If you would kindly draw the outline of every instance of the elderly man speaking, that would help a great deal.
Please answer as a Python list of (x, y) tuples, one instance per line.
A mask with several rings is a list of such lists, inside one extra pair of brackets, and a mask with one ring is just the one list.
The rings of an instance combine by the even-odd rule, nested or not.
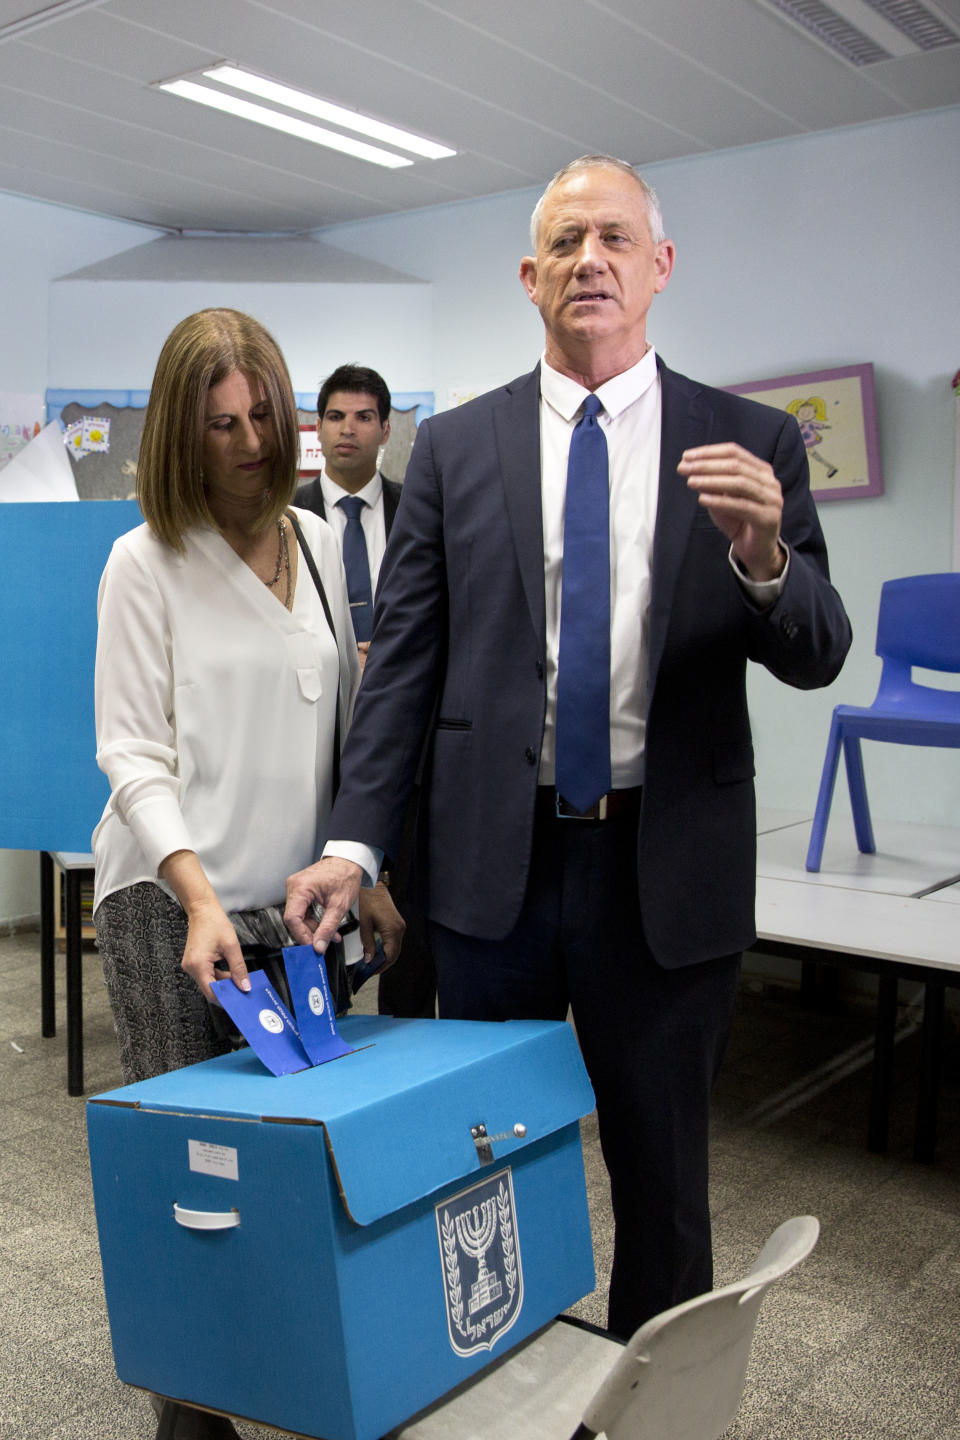
[[(648, 1316), (712, 1286), (708, 1182), (708, 1101), (727, 1035), (742, 951), (754, 941), (755, 834), (754, 763), (745, 692), (746, 661), (754, 659), (791, 686), (813, 689), (835, 679), (850, 643), (849, 623), (829, 579), (824, 542), (810, 495), (805, 449), (793, 416), (696, 383), (666, 368), (646, 338), (647, 311), (671, 278), (675, 256), (652, 191), (629, 164), (591, 155), (569, 164), (550, 182), (533, 215), (533, 254), (522, 259), (519, 279), (543, 318), (547, 341), (539, 366), (511, 384), (421, 424), (380, 578), (373, 645), (351, 729), (325, 857), (287, 882), (290, 932), (323, 949), (340, 917), (397, 843), (407, 797), (426, 739), (429, 746), (422, 807), (430, 920), (442, 1017), (474, 1019), (573, 1017), (595, 1093), (617, 1227), (609, 1300), (609, 1327), (626, 1337)], [(314, 900), (326, 907), (321, 924), (307, 918)]]

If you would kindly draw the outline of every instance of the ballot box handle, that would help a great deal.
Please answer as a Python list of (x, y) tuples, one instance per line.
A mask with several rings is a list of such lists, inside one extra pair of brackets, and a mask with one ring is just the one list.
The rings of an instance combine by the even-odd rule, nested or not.
[(223, 1230), (240, 1225), (240, 1214), (236, 1209), (220, 1212), (201, 1211), (185, 1208), (174, 1202), (173, 1211), (176, 1222), (183, 1227), (196, 1230)]

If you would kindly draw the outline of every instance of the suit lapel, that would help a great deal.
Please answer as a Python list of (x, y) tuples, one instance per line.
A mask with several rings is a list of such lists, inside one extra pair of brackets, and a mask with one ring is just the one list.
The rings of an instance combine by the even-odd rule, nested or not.
[(506, 512), (529, 611), (535, 632), (541, 643), (545, 642), (544, 568), (540, 462), (539, 365), (534, 371), (509, 385), (493, 412), (493, 426), (504, 490)]
[(381, 476), (385, 535), (389, 537), (397, 509), (401, 487)]
[(648, 660), (649, 696), (653, 695), (656, 676), (663, 653), (679, 571), (687, 547), (690, 530), (698, 509), (697, 500), (676, 470), (684, 449), (711, 442), (713, 411), (699, 386), (664, 366), (658, 359), (661, 382), (661, 438), (658, 506), (654, 537)]
[(310, 506), (320, 518), (326, 519), (324, 502), (320, 477), (316, 476), (312, 482), (311, 502)]

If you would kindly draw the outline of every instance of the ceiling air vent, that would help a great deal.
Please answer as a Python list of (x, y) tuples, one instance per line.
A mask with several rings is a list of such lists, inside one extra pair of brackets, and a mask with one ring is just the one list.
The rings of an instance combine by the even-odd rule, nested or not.
[(926, 51), (960, 43), (960, 37), (927, 8), (915, 0), (864, 0), (869, 7), (892, 24), (921, 50)]
[(926, 51), (960, 43), (960, 36), (917, 0), (836, 0), (836, 8), (832, 8), (821, 0), (762, 0), (766, 5), (778, 11), (855, 66), (867, 66), (920, 51)]

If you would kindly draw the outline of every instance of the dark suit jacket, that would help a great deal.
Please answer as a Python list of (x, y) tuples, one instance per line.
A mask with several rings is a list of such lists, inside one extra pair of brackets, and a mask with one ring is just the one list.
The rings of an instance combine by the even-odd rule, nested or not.
[[(298, 487), (294, 501), (295, 506), (313, 511), (322, 518), (326, 519), (320, 476), (317, 476)], [(402, 490), (402, 485), (382, 476), (382, 488), (386, 536), (389, 537)]]
[[(461, 933), (489, 939), (505, 938), (520, 915), (529, 863), (545, 709), (545, 614), (539, 443), (539, 370), (420, 426), (404, 483), (405, 498), (381, 568), (375, 615), (375, 635), (344, 756), (342, 783), (328, 835), (393, 848), (427, 729), (434, 724), (425, 788), (428, 906), (432, 918)], [(829, 580), (824, 542), (809, 491), (805, 449), (793, 416), (690, 381), (662, 366), (661, 462), (651, 590), (646, 770), (638, 842), (638, 881), (646, 939), (660, 964), (673, 967), (741, 951), (754, 941), (755, 841), (754, 763), (745, 691), (746, 661), (757, 660), (785, 682), (805, 689), (827, 684), (837, 675), (850, 643), (849, 622)], [(777, 604), (761, 613), (745, 596), (728, 563), (728, 544), (675, 469), (685, 447), (731, 439), (771, 462), (784, 490), (783, 535), (792, 549), (788, 578)]]

